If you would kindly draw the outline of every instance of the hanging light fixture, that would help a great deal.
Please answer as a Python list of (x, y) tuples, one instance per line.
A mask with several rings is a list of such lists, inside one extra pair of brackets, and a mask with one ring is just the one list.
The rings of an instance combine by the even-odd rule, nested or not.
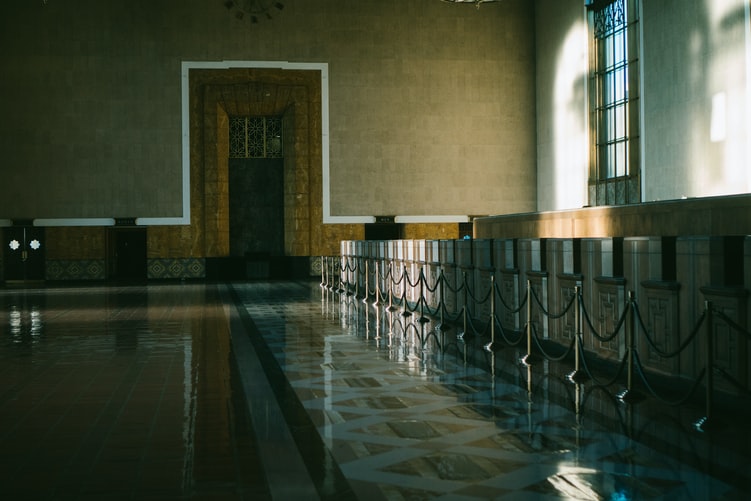
[(442, 0), (443, 2), (450, 3), (454, 3), (459, 4), (457, 3), (473, 4), (479, 9), (481, 4), (484, 3), (498, 2), (502, 0)]
[(258, 0), (225, 0), (224, 6), (233, 13), (236, 18), (241, 20), (248, 16), (252, 24), (258, 23), (259, 18), (263, 17), (270, 20), (272, 19), (271, 13), (274, 8), (280, 11), (284, 9), (284, 4), (278, 1)]

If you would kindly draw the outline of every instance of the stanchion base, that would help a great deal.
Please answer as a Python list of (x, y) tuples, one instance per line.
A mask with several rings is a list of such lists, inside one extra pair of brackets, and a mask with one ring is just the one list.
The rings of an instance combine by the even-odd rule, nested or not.
[(421, 316), (418, 320), (418, 322), (422, 324), (429, 323), (431, 322), (430, 318), (425, 316)]
[(492, 341), (488, 343), (483, 347), (484, 350), (490, 353), (494, 353), (501, 350), (503, 346), (496, 342)]
[(441, 323), (439, 323), (439, 324), (435, 326), (435, 330), (445, 334), (446, 333), (450, 332), (453, 328), (449, 325), (445, 325)]
[(644, 400), (645, 396), (638, 392), (633, 390), (625, 389), (615, 395), (619, 400), (627, 404), (635, 404), (640, 402)]
[(580, 370), (574, 370), (565, 377), (571, 382), (577, 384), (581, 384), (590, 380), (590, 377), (584, 371)]
[(521, 358), (520, 361), (523, 365), (531, 366), (539, 363), (544, 359), (538, 355), (531, 353), (533, 354), (528, 354)]
[(412, 312), (406, 311), (406, 310), (401, 313), (402, 318), (403, 317), (408, 317), (412, 316)]
[(456, 333), (456, 339), (459, 341), (464, 341), (466, 337), (467, 338), (471, 337), (471, 334), (469, 334), (463, 331)]
[(400, 308), (397, 307), (392, 305), (387, 308), (387, 311), (392, 312), (398, 311)]
[(717, 430), (723, 428), (723, 424), (715, 418), (710, 419), (708, 416), (706, 416), (699, 419), (693, 423), (693, 427), (700, 432), (709, 432)]

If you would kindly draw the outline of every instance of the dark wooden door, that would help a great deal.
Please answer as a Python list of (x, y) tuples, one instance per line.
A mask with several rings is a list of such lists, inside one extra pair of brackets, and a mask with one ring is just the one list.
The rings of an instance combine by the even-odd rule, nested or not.
[(46, 245), (44, 228), (29, 226), (7, 227), (3, 232), (4, 236), (4, 276), (6, 281), (36, 281), (45, 279), (45, 251)]
[(111, 236), (114, 265), (111, 268), (111, 278), (119, 280), (145, 280), (147, 276), (147, 241), (145, 228), (116, 228), (112, 230)]
[(229, 166), (230, 244), (230, 256), (284, 256), (284, 193), (283, 158), (265, 159), (252, 159), (231, 159)]

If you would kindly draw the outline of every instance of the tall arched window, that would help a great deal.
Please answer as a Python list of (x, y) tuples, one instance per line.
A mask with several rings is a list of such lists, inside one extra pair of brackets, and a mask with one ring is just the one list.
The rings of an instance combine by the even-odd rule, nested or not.
[(591, 147), (589, 185), (589, 205), (620, 205), (641, 202), (639, 163), (639, 47), (638, 24), (639, 0), (587, 0), (591, 38), (590, 61), (590, 143)]

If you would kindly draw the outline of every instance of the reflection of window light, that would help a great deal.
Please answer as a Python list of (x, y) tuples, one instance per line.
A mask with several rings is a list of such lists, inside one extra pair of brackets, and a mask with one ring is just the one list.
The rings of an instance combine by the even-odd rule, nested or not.
[(31, 321), (30, 334), (33, 336), (37, 336), (41, 335), (43, 328), (42, 317), (41, 312), (38, 307), (34, 306), (31, 311), (30, 316)]
[(10, 311), (9, 318), (9, 322), (11, 330), (11, 334), (15, 335), (19, 335), (21, 331), (21, 327), (22, 323), (21, 318), (21, 313), (14, 305)]
[(36, 239), (35, 239), (30, 242), (30, 246), (33, 250), (37, 250), (39, 249), (41, 245), (39, 241)]
[(17, 240), (13, 239), (15, 240), (11, 240), (9, 244), (10, 248), (15, 251), (16, 250), (20, 247), (20, 243)]

